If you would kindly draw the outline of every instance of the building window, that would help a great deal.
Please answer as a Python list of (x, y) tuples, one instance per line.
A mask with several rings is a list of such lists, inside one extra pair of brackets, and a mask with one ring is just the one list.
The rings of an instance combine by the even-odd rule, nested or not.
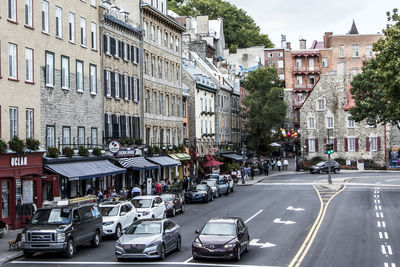
[(26, 48), (25, 51), (25, 69), (26, 73), (25, 77), (25, 81), (33, 83), (34, 82), (33, 71), (33, 61), (34, 59), (33, 50), (29, 48)]
[(164, 45), (167, 49), (168, 47), (168, 38), (169, 40), (168, 36), (169, 36), (167, 32), (165, 32), (164, 35)]
[(200, 98), (200, 102), (201, 112), (203, 112), (204, 111), (203, 106), (203, 98)]
[(352, 47), (352, 57), (359, 57), (359, 45), (355, 44), (353, 44)]
[(82, 46), (86, 47), (87, 43), (86, 42), (86, 19), (81, 17), (80, 20), (80, 29), (81, 41), (80, 41)]
[(157, 101), (156, 103), (157, 96), (156, 92), (153, 92), (153, 99), (152, 103), (153, 107), (153, 114), (157, 114)]
[(201, 134), (203, 134), (203, 120), (201, 120)]
[(55, 24), (56, 32), (56, 37), (61, 38), (62, 38), (62, 28), (63, 30), (62, 23), (62, 8), (56, 6), (56, 11), (55, 9), (56, 17), (56, 26)]
[(17, 45), (15, 44), (9, 43), (8, 47), (9, 53), (9, 78), (17, 80), (18, 79), (17, 70)]
[[(32, 1), (34, 0), (25, 0), (25, 25), (29, 27), (33, 27), (33, 15), (32, 17), (33, 9), (33, 5)], [(15, 1), (17, 0), (13, 0)]]
[(69, 147), (71, 144), (71, 128), (69, 127), (63, 126), (62, 129), (62, 146), (65, 147)]
[(212, 121), (210, 121), (210, 135), (212, 132)]
[(118, 99), (120, 98), (119, 90), (120, 86), (119, 81), (120, 81), (119, 76), (119, 74), (117, 73), (115, 73), (115, 98)]
[(325, 99), (318, 99), (317, 102), (317, 109), (318, 111), (322, 111), (325, 110)]
[(129, 51), (128, 44), (125, 42), (123, 42), (123, 59), (126, 61), (128, 61), (128, 49)]
[(148, 74), (148, 65), (149, 55), (147, 54), (145, 54), (144, 61), (144, 70), (145, 74), (149, 75)]
[(129, 88), (128, 81), (129, 77), (127, 76), (123, 76), (124, 78), (124, 98), (125, 100), (129, 100)]
[(308, 117), (308, 129), (315, 129), (315, 118), (313, 117)]
[(348, 127), (349, 128), (355, 128), (355, 121), (348, 118), (348, 125), (347, 123)]
[(302, 59), (298, 59), (300, 58), (296, 59), (296, 67), (301, 67), (302, 65)]
[(16, 12), (17, 14), (17, 9), (16, 4), (17, 0), (8, 0), (8, 19), (12, 21), (17, 22), (17, 17)]
[(154, 77), (155, 77), (155, 57), (152, 57), (151, 62), (151, 76)]
[(32, 109), (27, 109), (26, 112), (26, 138), (34, 138), (34, 110)]
[(97, 66), (92, 64), (91, 63), (89, 67), (90, 77), (90, 90), (91, 94), (97, 94)]
[(316, 152), (316, 140), (314, 139), (310, 139), (308, 140), (309, 146), (309, 152)]
[(138, 102), (139, 100), (139, 79), (137, 78), (133, 78), (133, 85), (134, 93), (133, 98), (134, 102)]
[(179, 52), (179, 40), (180, 39), (176, 38), (175, 43), (176, 48), (176, 52)]
[(170, 35), (170, 49), (173, 50), (174, 42), (174, 36)]
[(153, 24), (151, 27), (151, 39), (154, 43), (155, 39), (155, 27)]
[(183, 101), (182, 104), (182, 110), (183, 118), (186, 118), (186, 101)]
[(279, 79), (282, 81), (284, 81), (285, 78), (283, 77), (285, 77), (284, 74), (278, 74)]
[(348, 151), (352, 152), (356, 151), (356, 138), (348, 138)]
[(62, 89), (69, 89), (70, 87), (70, 70), (69, 57), (63, 56), (61, 56), (61, 85)]
[(282, 69), (283, 67), (284, 69), (284, 61), (283, 60), (279, 60), (278, 63), (278, 68)]
[(309, 79), (310, 85), (314, 85), (315, 83), (315, 78), (312, 74), (310, 77), (309, 75)]
[(278, 52), (278, 57), (283, 57), (283, 52)]
[(297, 85), (302, 85), (303, 84), (302, 80), (302, 76), (296, 76), (296, 79)]
[(108, 137), (112, 137), (113, 124), (112, 123), (112, 115), (110, 114), (107, 115), (107, 120), (108, 124), (107, 125), (108, 133), (109, 133)]
[(209, 111), (212, 112), (212, 101), (213, 100), (209, 99)]
[(273, 53), (268, 53), (268, 58), (272, 58), (273, 57)]
[(344, 49), (344, 45), (339, 45), (339, 57), (343, 58), (345, 56)]
[(162, 79), (162, 61), (160, 58), (158, 61), (158, 78), (161, 79)]
[(147, 35), (148, 31), (148, 24), (145, 20), (144, 25), (144, 29), (143, 27), (144, 33), (144, 37), (147, 38), (148, 38), (148, 33)]
[(157, 143), (157, 128), (153, 128), (153, 145), (156, 145)]
[(327, 129), (333, 129), (334, 127), (334, 118), (332, 117), (327, 117)]
[(107, 87), (106, 91), (107, 97), (111, 97), (111, 75), (110, 71), (106, 71), (106, 83)]
[(78, 127), (78, 145), (80, 146), (84, 146), (85, 144), (85, 128), (83, 127)]
[(328, 58), (322, 58), (322, 67), (326, 67), (324, 68), (328, 67)]
[(168, 68), (169, 70), (169, 62), (166, 61), (165, 64), (165, 80), (168, 81), (169, 75), (168, 77), (169, 72)]
[(84, 65), (83, 61), (77, 60), (76, 63), (76, 88), (78, 92), (83, 92), (84, 90)]
[(97, 24), (93, 22), (91, 22), (91, 49), (93, 50), (97, 50)]
[(172, 96), (171, 111), (171, 115), (174, 116), (175, 116), (175, 96)]
[(180, 72), (180, 68), (178, 65), (176, 68), (176, 82), (179, 83)]
[(149, 92), (150, 91), (146, 90), (145, 95), (145, 112), (148, 113), (149, 113)]
[(126, 137), (132, 137), (134, 136), (130, 136), (130, 119), (129, 115), (126, 115), (125, 118), (125, 124), (126, 132), (125, 133)]
[(42, 1), (42, 32), (49, 34), (49, 3), (46, 1)]
[(97, 5), (96, 0), (91, 0), (90, 4), (92, 7), (96, 7)]
[(54, 57), (54, 53), (47, 51), (46, 52), (46, 74), (45, 83), (47, 87), (54, 87), (54, 64), (55, 60)]
[(159, 114), (162, 115), (163, 115), (163, 95), (161, 94), (159, 94)]
[(378, 151), (378, 138), (376, 137), (371, 137), (369, 138), (370, 146), (370, 151)]
[(166, 98), (166, 116), (170, 116), (169, 101), (170, 103), (169, 99), (169, 95), (167, 95)]
[(161, 46), (162, 46), (162, 31), (159, 27), (158, 30), (158, 37), (157, 35), (158, 39), (157, 37), (158, 41), (158, 45)]
[(98, 133), (97, 128), (91, 128), (91, 146), (93, 147), (98, 145)]
[(55, 138), (55, 126), (48, 126), (50, 125), (46, 126), (46, 148), (52, 147), (56, 147)]
[(18, 136), (18, 108), (14, 107), (12, 107), (9, 109), (10, 123), (10, 140), (12, 140), (14, 136)]
[(372, 46), (371, 44), (367, 44), (366, 47), (366, 57), (372, 57), (373, 53)]
[(71, 13), (69, 13), (69, 41), (73, 43), (75, 43), (76, 39), (75, 38), (75, 14)]

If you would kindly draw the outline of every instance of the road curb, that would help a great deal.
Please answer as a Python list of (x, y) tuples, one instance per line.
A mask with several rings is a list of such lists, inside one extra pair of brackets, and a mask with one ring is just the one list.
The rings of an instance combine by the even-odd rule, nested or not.
[(16, 255), (11, 255), (4, 258), (0, 259), (0, 265), (4, 265), (3, 264), (8, 262), (19, 258), (23, 256), (23, 252), (21, 251), (15, 254)]

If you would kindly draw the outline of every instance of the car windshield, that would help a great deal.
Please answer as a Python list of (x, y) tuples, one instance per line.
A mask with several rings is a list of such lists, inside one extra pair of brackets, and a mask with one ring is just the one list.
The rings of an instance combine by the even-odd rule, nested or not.
[(62, 208), (57, 208), (55, 209), (54, 209), (37, 210), (32, 219), (31, 224), (35, 225), (46, 224), (69, 224), (71, 221), (70, 215), (71, 213), (71, 209), (69, 208), (60, 209)]
[(325, 162), (319, 162), (319, 163), (315, 165), (317, 166), (321, 166), (325, 164)]
[(151, 207), (152, 201), (152, 199), (132, 199), (132, 204), (133, 204), (135, 208), (147, 208)]
[(209, 179), (219, 179), (219, 175), (210, 175), (206, 177)]
[(160, 222), (148, 221), (141, 221), (143, 222), (138, 222), (133, 224), (127, 229), (126, 234), (136, 235), (147, 234), (160, 234), (161, 232), (161, 224)]
[(164, 201), (165, 202), (173, 201), (174, 199), (173, 195), (171, 194), (164, 194), (162, 195), (161, 196), (161, 197)]
[(100, 207), (100, 211), (102, 216), (117, 216), (118, 214), (118, 210), (119, 210), (118, 206), (110, 206), (108, 207)]
[(218, 235), (229, 236), (236, 235), (236, 228), (234, 223), (228, 223), (212, 222), (208, 222), (203, 228), (201, 232), (202, 235)]
[(199, 184), (201, 185), (196, 185), (195, 190), (207, 191), (205, 190), (207, 190), (207, 186), (205, 185), (203, 185)]
[(213, 180), (211, 181), (207, 181), (207, 185), (211, 187), (215, 187), (216, 186), (216, 182)]

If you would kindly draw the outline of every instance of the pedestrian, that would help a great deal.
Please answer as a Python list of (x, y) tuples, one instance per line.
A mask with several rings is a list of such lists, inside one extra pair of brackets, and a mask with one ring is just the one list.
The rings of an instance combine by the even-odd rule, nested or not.
[(162, 184), (159, 182), (158, 181), (154, 188), (154, 194), (156, 194), (160, 195), (162, 192)]
[(277, 166), (278, 171), (281, 171), (282, 163), (280, 159), (278, 159), (276, 164)]
[(255, 175), (254, 167), (252, 166), (250, 170), (251, 178), (251, 180), (253, 180)]
[(271, 169), (274, 170), (275, 170), (275, 161), (273, 158), (271, 161)]
[(132, 189), (132, 197), (138, 196), (141, 195), (142, 191), (140, 187), (136, 184), (135, 185)]
[(285, 158), (283, 162), (284, 169), (287, 170), (288, 170), (288, 166), (289, 164), (287, 159)]
[(267, 160), (264, 164), (264, 172), (265, 176), (268, 176), (269, 172), (269, 163)]
[(185, 176), (182, 183), (182, 188), (184, 192), (187, 192), (188, 186), (188, 180), (187, 176)]

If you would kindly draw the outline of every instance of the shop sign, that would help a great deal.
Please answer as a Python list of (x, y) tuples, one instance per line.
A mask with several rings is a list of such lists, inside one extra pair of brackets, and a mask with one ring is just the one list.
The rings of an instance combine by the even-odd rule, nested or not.
[(114, 140), (115, 141), (112, 141), (108, 144), (108, 148), (110, 152), (115, 154), (116, 153), (120, 150), (121, 146), (119, 142)]
[(12, 167), (17, 166), (26, 166), (27, 164), (27, 157), (12, 157), (11, 160), (10, 164)]
[(115, 152), (115, 156), (118, 157), (131, 157), (141, 155), (141, 150), (137, 149), (133, 149), (129, 150), (125, 149), (120, 149), (116, 154)]

